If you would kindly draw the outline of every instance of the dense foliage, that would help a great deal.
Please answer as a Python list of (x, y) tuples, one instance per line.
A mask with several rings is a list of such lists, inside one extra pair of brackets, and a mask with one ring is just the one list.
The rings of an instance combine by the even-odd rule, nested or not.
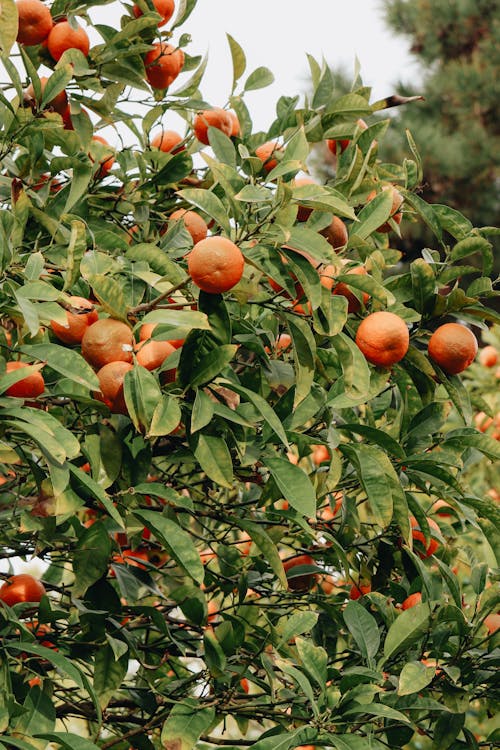
[[(4, 81), (0, 95), (0, 297), (2, 364), (0, 380), (0, 541), (4, 559), (30, 561), (47, 594), (32, 581), (16, 581), (0, 591), (0, 747), (138, 750), (208, 748), (222, 744), (284, 750), (306, 743), (340, 750), (492, 747), (500, 738), (491, 718), (498, 704), (498, 614), (499, 508), (492, 483), (500, 449), (494, 424), (473, 423), (477, 410), (497, 420), (498, 370), (475, 362), (464, 375), (448, 375), (427, 355), (429, 336), (443, 323), (458, 320), (486, 330), (496, 317), (484, 304), (493, 296), (491, 228), (476, 228), (458, 211), (421, 199), (422, 167), (411, 136), (403, 164), (381, 163), (377, 149), (391, 121), (370, 118), (398, 101), (370, 102), (370, 90), (360, 85), (345, 96), (335, 92), (328, 67), (310, 59), (314, 90), (310, 100), (281, 96), (268, 132), (254, 132), (244, 93), (267, 85), (273, 77), (265, 67), (247, 73), (244, 51), (228, 36), (235, 81), (227, 101), (205, 102), (200, 89), (205, 64), (183, 27), (196, 1), (180, 2), (162, 37), (184, 51), (182, 72), (167, 90), (152, 87), (148, 54), (158, 52), (158, 15), (141, 1), (142, 16), (125, 6), (116, 27), (91, 24), (87, 4), (53, 2), (51, 16), (93, 29), (90, 51), (67, 49), (56, 63), (44, 43), (16, 46), (17, 8), (10, 0), (1, 3), (0, 32)], [(68, 314), (88, 318), (82, 328), (95, 331), (93, 314), (124, 324), (137, 342), (146, 323), (155, 324), (153, 342), (173, 342), (168, 355), (149, 369), (139, 364), (140, 346), (120, 346), (111, 334), (98, 355), (125, 360), (122, 395), (107, 399), (91, 345), (62, 341)], [(243, 277), (223, 295), (202, 291), (193, 283), (192, 236), (183, 222), (169, 218), (177, 208), (194, 210), (210, 225), (210, 235), (231, 238), (244, 255)], [(389, 368), (370, 364), (356, 343), (357, 329), (370, 313), (393, 312), (411, 336), (408, 352)], [(329, 139), (349, 141), (337, 158), (336, 177), (324, 185), (298, 182), (314, 145)], [(433, 232), (433, 244), (403, 272), (389, 239), (419, 221)], [(235, 132), (209, 126), (205, 145), (196, 114), (213, 106), (234, 109), (240, 125)], [(171, 129), (173, 111), (186, 120), (180, 149), (164, 152), (151, 145), (158, 128)], [(255, 153), (267, 141), (277, 142), (275, 165)], [(107, 124), (116, 128), (112, 147), (92, 139)], [(42, 389), (25, 394), (26, 375), (43, 375)], [(334, 225), (348, 231), (340, 245), (328, 230)], [(395, 220), (393, 185), (403, 200)], [(459, 284), (465, 272), (474, 275), (465, 289)]]

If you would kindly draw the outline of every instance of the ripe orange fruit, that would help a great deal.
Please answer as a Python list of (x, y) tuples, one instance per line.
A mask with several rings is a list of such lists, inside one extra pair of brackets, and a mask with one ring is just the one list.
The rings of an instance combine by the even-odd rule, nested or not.
[(151, 147), (156, 148), (165, 153), (169, 153), (176, 154), (185, 149), (185, 146), (176, 147), (183, 141), (183, 137), (178, 132), (171, 130), (163, 130), (154, 136), (151, 142)]
[(282, 147), (276, 142), (270, 141), (261, 145), (255, 149), (255, 154), (261, 161), (265, 172), (268, 173), (274, 169), (277, 165), (279, 161), (273, 156), (277, 153), (282, 153), (283, 151)]
[(128, 565), (132, 567), (136, 567), (142, 570), (146, 570), (146, 566), (139, 561), (149, 562), (148, 554), (146, 550), (138, 549), (127, 549), (122, 551), (122, 553), (113, 555), (113, 563), (124, 564)]
[(153, 49), (146, 54), (144, 61), (147, 81), (154, 89), (167, 89), (171, 84), (179, 75), (183, 67), (185, 58), (182, 50), (164, 42), (153, 44)]
[[(165, 25), (169, 21), (173, 14), (175, 9), (175, 5), (174, 0), (153, 0), (153, 4), (156, 11), (161, 17), (161, 20), (157, 23), (158, 27)], [(143, 15), (142, 9), (135, 3), (132, 10), (135, 17), (138, 18)]]
[[(44, 392), (45, 386), (44, 378), (39, 370), (8, 387), (5, 392), (5, 395), (20, 398), (35, 398)], [(11, 361), (6, 363), (6, 374), (22, 368), (28, 367), (28, 364), (20, 361)]]
[(406, 324), (403, 319), (393, 313), (385, 311), (380, 311), (368, 315), (359, 326), (356, 336), (356, 343), (368, 361), (378, 366), (389, 367), (398, 362), (405, 356), (409, 347), (409, 332)]
[(195, 244), (206, 238), (208, 231), (207, 225), (203, 218), (193, 211), (184, 209), (179, 209), (170, 214), (169, 221), (175, 222), (179, 220), (182, 220), (186, 229), (191, 236), (194, 244)]
[[(348, 300), (348, 313), (353, 313), (358, 312), (361, 308), (361, 303), (357, 296), (345, 282), (339, 282), (333, 287), (332, 294), (343, 296)], [(367, 275), (367, 271), (365, 266), (359, 265), (347, 269), (342, 273), (356, 275)], [(362, 292), (363, 305), (366, 305), (371, 296), (367, 292)], [(342, 264), (344, 265), (348, 262), (342, 258)]]
[[(328, 496), (328, 503), (319, 509), (317, 515), (321, 521), (323, 521), (327, 523), (333, 521), (343, 504), (344, 498), (344, 494), (342, 491), (338, 491)], [(331, 504), (334, 499), (334, 504), (333, 509)]]
[(479, 354), (479, 361), (481, 365), (488, 368), (493, 367), (497, 364), (498, 360), (498, 351), (494, 346), (488, 345), (481, 350)]
[[(98, 171), (97, 175), (99, 179), (103, 179), (107, 175), (111, 169), (115, 161), (115, 157), (111, 154), (111, 155), (100, 160), (100, 168)], [(112, 148), (106, 139), (98, 135), (92, 136), (92, 141), (97, 142), (109, 148), (110, 152)], [(93, 157), (89, 154), (90, 159), (94, 161)]]
[(474, 423), (477, 429), (481, 432), (485, 433), (494, 422), (493, 418), (489, 417), (483, 411), (477, 413), (474, 417)]
[(314, 560), (309, 554), (303, 554), (294, 557), (283, 563), (284, 570), (287, 575), (288, 586), (291, 591), (304, 592), (310, 590), (318, 577), (315, 573), (307, 573), (297, 576), (289, 577), (288, 574), (294, 567), (309, 565), (316, 565)]
[(220, 236), (212, 236), (197, 243), (188, 255), (188, 272), (195, 285), (206, 292), (216, 294), (222, 293), (229, 290), (239, 282), (242, 276), (244, 267), (244, 258), (238, 246), (227, 238)]
[(406, 610), (413, 607), (422, 602), (422, 595), (419, 591), (415, 593), (410, 595), (402, 602), (401, 606), (402, 610)]
[(240, 681), (240, 686), (244, 692), (248, 694), (250, 689), (249, 682), (247, 678), (242, 678)]
[[(400, 224), (402, 219), (402, 214), (399, 210), (403, 202), (404, 198), (393, 185), (383, 185), (382, 190), (392, 190), (392, 202), (390, 218), (398, 224)], [(387, 233), (393, 230), (389, 222), (388, 221), (378, 227), (376, 231), (380, 233)], [(378, 193), (374, 190), (367, 196), (367, 201), (371, 201)]]
[(360, 584), (359, 586), (355, 584), (352, 585), (349, 594), (349, 598), (352, 600), (356, 600), (367, 594), (371, 592), (371, 584)]
[[(176, 350), (168, 341), (163, 341), (155, 339), (150, 339), (152, 340), (139, 342), (136, 348), (136, 359), (138, 364), (151, 371), (161, 366), (166, 359)], [(175, 372), (175, 370), (169, 372)]]
[[(66, 115), (68, 108), (68, 98), (65, 90), (63, 90), (53, 98), (53, 99), (46, 103), (45, 108), (52, 110), (62, 115)], [(24, 98), (25, 102), (33, 102), (36, 100), (34, 87), (31, 82), (24, 92)], [(41, 76), (40, 79), (42, 98), (48, 79), (46, 76)]]
[(98, 320), (98, 315), (91, 302), (87, 299), (77, 296), (72, 296), (68, 299), (72, 307), (81, 309), (82, 313), (74, 313), (66, 310), (66, 317), (67, 323), (63, 325), (54, 320), (50, 321), (51, 328), (56, 337), (65, 343), (70, 344), (78, 344), (80, 343), (87, 328)]
[(499, 630), (500, 626), (500, 613), (493, 613), (484, 618), (484, 623), (490, 635), (495, 633)]
[(348, 232), (345, 223), (338, 217), (334, 216), (330, 225), (319, 232), (323, 235), (336, 251), (344, 247), (348, 241)]
[[(415, 517), (411, 515), (410, 519), (410, 523), (412, 530), (412, 537), (414, 541), (420, 542), (424, 550), (425, 551), (416, 550), (417, 554), (422, 558), (427, 558), (436, 552), (440, 545), (439, 541), (432, 537), (427, 544), (423, 533), (420, 528), (419, 524)], [(440, 529), (437, 523), (431, 518), (427, 518), (428, 524), (431, 531), (436, 531), (439, 535)]]
[(20, 602), (40, 602), (42, 597), (47, 591), (41, 582), (29, 574), (18, 574), (10, 577), (0, 588), (0, 600), (6, 604), (12, 606)]
[(28, 46), (32, 46), (42, 43), (48, 36), (53, 26), (53, 21), (50, 10), (41, 0), (17, 0), (16, 4), (18, 12), (19, 22), (17, 37), (17, 42)]
[(100, 392), (94, 392), (94, 397), (106, 404), (112, 413), (128, 414), (125, 401), (123, 385), (126, 372), (133, 370), (133, 365), (128, 362), (120, 361), (112, 361), (100, 368), (97, 373), (100, 386)]
[(431, 513), (436, 514), (444, 518), (448, 518), (452, 517), (453, 513), (448, 510), (449, 509), (453, 510), (452, 506), (449, 503), (442, 499), (437, 499), (433, 504), (430, 510)]
[(196, 114), (193, 123), (193, 130), (196, 137), (202, 144), (209, 145), (208, 132), (208, 127), (213, 127), (220, 130), (227, 136), (231, 136), (233, 128), (233, 122), (229, 112), (221, 108), (215, 108), (208, 110), (204, 110)]
[(331, 454), (327, 446), (319, 444), (313, 447), (312, 455), (311, 455), (313, 463), (317, 466), (324, 462), (331, 460)]
[(72, 49), (77, 49), (81, 51), (84, 56), (87, 56), (90, 48), (90, 42), (87, 32), (79, 25), (77, 29), (73, 29), (67, 21), (63, 21), (56, 24), (51, 30), (47, 40), (47, 45), (49, 53), (55, 61), (59, 61), (65, 51)]
[(132, 332), (128, 325), (120, 321), (110, 318), (102, 318), (88, 327), (83, 336), (81, 344), (82, 355), (94, 368), (99, 368), (111, 362), (122, 361), (130, 363), (133, 359), (132, 355), (134, 342)]
[(431, 336), (428, 346), (428, 352), (431, 359), (447, 374), (458, 374), (471, 365), (475, 358), (478, 350), (478, 342), (472, 331), (462, 324), (454, 323), (446, 323), (438, 328)]

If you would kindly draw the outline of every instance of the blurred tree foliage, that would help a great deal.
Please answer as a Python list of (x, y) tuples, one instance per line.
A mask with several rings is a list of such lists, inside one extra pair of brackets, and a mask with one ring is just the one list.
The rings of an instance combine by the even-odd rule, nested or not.
[[(423, 80), (416, 85), (403, 80), (396, 86), (398, 93), (405, 96), (421, 93), (425, 98), (424, 102), (399, 110), (397, 116), (401, 127), (393, 128), (380, 154), (383, 159), (392, 160), (409, 149), (403, 135), (406, 127), (415, 135), (424, 166), (425, 181), (422, 186), (424, 199), (432, 203), (446, 203), (465, 213), (479, 226), (494, 224), (498, 219), (500, 203), (499, 187), (500, 127), (499, 107), (500, 95), (500, 4), (498, 0), (462, 0), (452, 3), (444, 0), (385, 0), (387, 22), (396, 33), (402, 33), (411, 38), (411, 50), (422, 62), (424, 69)], [(421, 245), (421, 229), (414, 225), (413, 231), (405, 233), (405, 243), (412, 242), (413, 246)]]

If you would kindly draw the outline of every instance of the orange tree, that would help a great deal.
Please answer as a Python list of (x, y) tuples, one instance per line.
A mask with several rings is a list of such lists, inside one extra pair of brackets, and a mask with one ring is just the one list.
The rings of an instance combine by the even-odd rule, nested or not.
[[(381, 163), (376, 151), (390, 120), (370, 122), (371, 115), (403, 101), (396, 97), (374, 103), (359, 81), (347, 96), (334, 93), (328, 68), (310, 59), (315, 88), (309, 102), (282, 95), (268, 132), (255, 132), (243, 97), (272, 79), (266, 67), (247, 72), (244, 51), (228, 36), (235, 80), (228, 101), (206, 102), (199, 91), (205, 66), (182, 29), (196, 0), (155, 4), (142, 0), (113, 26), (91, 22), (89, 5), (56, 0), (50, 7), (37, 0), (1, 2), (2, 82), (0, 148), (1, 377), (0, 424), (2, 586), (0, 590), (0, 747), (139, 750), (226, 746), (287, 750), (303, 744), (347, 750), (370, 748), (479, 748), (499, 743), (492, 720), (498, 662), (498, 500), (472, 471), (480, 456), (492, 467), (500, 453), (494, 434), (477, 428), (462, 374), (477, 352), (469, 324), (484, 329), (496, 316), (482, 302), (493, 295), (491, 227), (475, 228), (459, 212), (420, 199), (421, 162), (409, 134), (409, 156), (402, 165)], [(403, 272), (389, 239), (411, 222), (425, 222), (435, 242)], [(338, 162), (335, 179), (322, 186), (302, 177), (313, 144), (327, 140)], [(38, 562), (37, 575), (19, 574), (19, 559)], [(185, 120), (184, 134), (172, 133), (174, 111)], [(113, 139), (97, 133), (106, 124), (116, 130)]]

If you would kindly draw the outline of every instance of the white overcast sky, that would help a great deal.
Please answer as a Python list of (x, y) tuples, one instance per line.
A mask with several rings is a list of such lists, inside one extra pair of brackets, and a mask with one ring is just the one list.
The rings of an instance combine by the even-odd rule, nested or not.
[(270, 87), (244, 95), (251, 112), (255, 129), (267, 129), (274, 118), (276, 102), (280, 95), (293, 95), (305, 92), (308, 72), (307, 52), (320, 61), (323, 56), (331, 66), (345, 65), (349, 73), (354, 71), (355, 58), (359, 58), (363, 83), (373, 87), (372, 101), (394, 92), (394, 85), (400, 78), (418, 80), (417, 66), (409, 51), (408, 40), (389, 31), (384, 22), (382, 0), (266, 0), (253, 0), (247, 3), (240, 0), (199, 0), (195, 9), (182, 29), (192, 35), (192, 43), (187, 50), (192, 54), (201, 54), (208, 51), (209, 63), (201, 89), (204, 96), (213, 105), (224, 104), (230, 91), (232, 76), (231, 58), (225, 34), (230, 33), (244, 49), (247, 59), (247, 73), (259, 66), (268, 66), (275, 75), (275, 83)]

